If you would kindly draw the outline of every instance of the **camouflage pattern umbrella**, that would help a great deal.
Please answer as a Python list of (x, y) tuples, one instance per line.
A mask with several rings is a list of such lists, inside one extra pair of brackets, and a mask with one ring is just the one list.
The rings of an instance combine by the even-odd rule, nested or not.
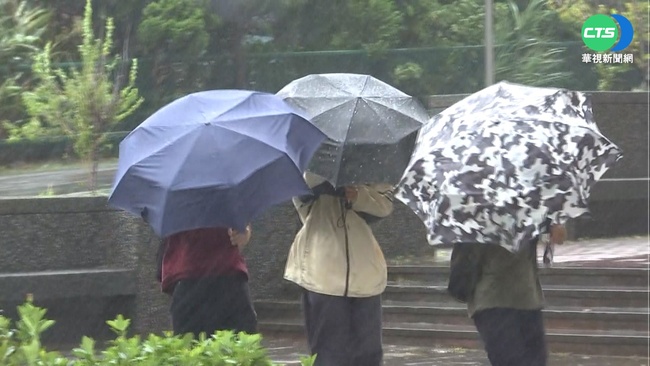
[(396, 197), (409, 206), (424, 222), (428, 230), (429, 244), (451, 244), (460, 242), (497, 243), (512, 251), (517, 251), (520, 245), (545, 232), (549, 222), (563, 223), (568, 219), (588, 213), (588, 199), (591, 188), (613, 164), (623, 156), (619, 148), (602, 135), (594, 121), (590, 99), (587, 95), (573, 91), (531, 87), (501, 82), (469, 96), (432, 118), (421, 130), (412, 159), (399, 185)]

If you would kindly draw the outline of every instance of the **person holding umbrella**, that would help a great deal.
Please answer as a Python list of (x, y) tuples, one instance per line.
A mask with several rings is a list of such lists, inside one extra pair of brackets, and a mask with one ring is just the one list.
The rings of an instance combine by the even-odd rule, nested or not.
[(249, 223), (270, 207), (311, 191), (302, 177), (307, 165), (326, 135), (275, 94), (238, 90), (210, 90), (187, 95), (165, 106), (146, 119), (120, 143), (119, 164), (108, 204), (143, 218), (158, 237), (165, 238), (159, 260), (161, 288), (172, 296), (171, 310), (174, 332), (178, 334), (207, 332), (210, 336), (215, 330), (228, 329), (256, 333), (257, 323), (249, 294), (247, 268), (240, 250), (250, 240), (251, 228)]
[(312, 354), (317, 354), (315, 366), (377, 366), (382, 364), (383, 355), (382, 344), (382, 326), (381, 295), (386, 287), (387, 271), (385, 259), (367, 221), (371, 217), (387, 217), (393, 210), (392, 185), (368, 185), (348, 186), (336, 189), (325, 179), (307, 172), (305, 178), (309, 186), (313, 188), (313, 194), (293, 199), (303, 225), (292, 244), (286, 265), (285, 278), (303, 288), (302, 301), (309, 346)]
[(427, 112), (416, 99), (374, 77), (367, 75), (339, 73), (309, 75), (291, 82), (276, 94), (307, 115), (311, 122), (328, 136), (310, 162), (305, 179), (313, 194), (294, 199), (302, 224), (290, 250), (284, 277), (304, 288), (302, 300), (309, 346), (318, 366), (377, 366), (383, 364), (381, 296), (386, 286), (387, 272), (385, 258), (368, 223), (387, 216), (393, 211), (393, 187), (399, 180), (410, 159), (419, 129), (427, 120)]
[(160, 275), (162, 291), (172, 296), (171, 313), (174, 334), (192, 333), (197, 337), (203, 332), (210, 335), (219, 330), (230, 330), (252, 334), (257, 332), (257, 320), (248, 286), (248, 270), (241, 251), (251, 238), (251, 228), (249, 224), (242, 233), (226, 228), (203, 228), (190, 230), (174, 234), (166, 238), (163, 244), (162, 270)]
[(453, 244), (448, 290), (453, 297), (468, 304), (468, 309), (484, 342), (491, 363), (496, 366), (511, 365), (537, 366), (547, 364), (542, 314), (543, 296), (537, 272), (537, 244), (542, 234), (550, 233), (551, 242), (547, 254), (552, 255), (552, 245), (562, 243), (566, 234), (563, 225), (567, 220), (587, 214), (589, 197), (592, 187), (622, 156), (621, 150), (600, 132), (594, 120), (589, 95), (562, 89), (530, 87), (501, 81), (467, 97), (432, 118), (421, 130), (412, 159), (398, 187), (396, 197), (412, 209), (427, 227), (427, 239), (431, 245)]
[[(473, 320), (492, 366), (546, 366), (548, 354), (546, 345), (543, 315), (544, 298), (539, 278), (537, 260), (537, 237), (517, 252), (513, 253), (499, 245), (482, 245), (478, 243), (461, 243), (454, 246), (450, 268), (451, 273), (449, 286), (450, 294), (458, 300), (467, 303), (468, 315)], [(566, 229), (562, 224), (550, 225), (549, 238), (551, 245), (563, 244), (566, 237)], [(459, 277), (457, 273), (468, 270), (474, 272), (472, 276)], [(465, 289), (465, 294), (459, 293), (460, 288)]]

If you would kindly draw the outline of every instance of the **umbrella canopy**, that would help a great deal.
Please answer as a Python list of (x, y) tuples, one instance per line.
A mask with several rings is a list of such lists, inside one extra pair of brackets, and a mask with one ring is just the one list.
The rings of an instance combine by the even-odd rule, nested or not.
[(160, 237), (195, 228), (224, 226), (241, 229), (256, 216), (270, 206), (309, 192), (302, 176), (311, 157), (325, 138), (324, 134), (278, 97), (272, 94), (235, 90), (217, 90), (195, 93), (179, 99), (157, 111), (127, 136), (120, 144), (118, 168), (109, 201), (113, 206), (143, 217)]
[(309, 171), (325, 178), (336, 187), (357, 184), (383, 183), (396, 184), (399, 180), (410, 159), (419, 129), (428, 120), (428, 114), (417, 100), (389, 85), (368, 75), (348, 74), (343, 73), (311, 75), (293, 81), (276, 93), (290, 104), (305, 113), (310, 120), (314, 124), (327, 135), (327, 139), (316, 153), (308, 168)]
[(591, 188), (622, 155), (619, 148), (602, 135), (593, 119), (590, 98), (582, 93), (564, 90), (531, 87), (501, 82), (467, 97), (431, 119), (421, 131), (413, 156), (399, 186), (396, 197), (408, 205), (423, 221), (427, 227), (429, 244), (451, 244), (460, 242), (497, 243), (513, 251), (518, 250), (519, 245), (546, 231), (549, 221), (561, 223), (589, 212), (587, 202)]

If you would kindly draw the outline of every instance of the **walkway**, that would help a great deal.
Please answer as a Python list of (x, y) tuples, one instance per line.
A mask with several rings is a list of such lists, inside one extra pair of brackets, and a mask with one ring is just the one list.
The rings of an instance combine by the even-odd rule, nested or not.
[[(555, 246), (555, 252), (554, 261), (556, 265), (573, 265), (580, 264), (584, 265), (601, 266), (609, 265), (619, 267), (621, 266), (626, 267), (632, 266), (637, 267), (648, 267), (650, 256), (650, 240), (648, 236), (643, 237), (610, 238), (604, 239), (588, 239), (571, 242), (561, 245)], [(540, 246), (540, 257), (543, 253), (543, 248)]]
[[(582, 239), (575, 241), (569, 241), (562, 245), (556, 245), (554, 255), (554, 266), (579, 266), (602, 267), (637, 267), (648, 268), (650, 264), (650, 236), (626, 237), (594, 239)], [(442, 247), (435, 251), (435, 256), (402, 257), (393, 264), (431, 265), (435, 263), (440, 264), (448, 262), (451, 254), (451, 248)], [(544, 249), (543, 245), (538, 246), (538, 255), (541, 262)]]
[[(385, 354), (385, 366), (489, 366), (484, 352), (480, 350), (454, 349), (441, 349), (435, 348), (396, 346), (386, 345), (384, 350)], [(575, 355), (552, 354), (549, 360), (548, 366), (649, 366), (648, 358), (635, 358)], [(305, 354), (307, 349), (303, 340), (281, 339), (273, 339), (265, 341), (272, 359), (277, 362), (288, 365), (299, 365), (297, 361), (300, 356)]]

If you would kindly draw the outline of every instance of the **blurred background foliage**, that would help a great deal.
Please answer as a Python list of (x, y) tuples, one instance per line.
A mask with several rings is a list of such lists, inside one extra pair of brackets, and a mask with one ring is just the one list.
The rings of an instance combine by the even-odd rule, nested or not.
[[(95, 33), (102, 38), (107, 17), (114, 19), (113, 53), (121, 55), (124, 63), (136, 57), (139, 64), (136, 85), (145, 102), (137, 111), (113, 126), (113, 131), (129, 131), (157, 109), (181, 95), (205, 89), (238, 88), (275, 92), (294, 79), (311, 73), (344, 72), (371, 74), (415, 96), (442, 94), (471, 93), (484, 87), (483, 54), (484, 4), (482, 0), (93, 0)], [(648, 2), (608, 0), (496, 0), (495, 7), (496, 80), (506, 80), (532, 85), (564, 87), (580, 90), (647, 90), (648, 86)], [(31, 66), (33, 58), (50, 42), (52, 63), (63, 69), (80, 67), (79, 45), (82, 41), (83, 0), (0, 0), (0, 123), (0, 139), (48, 135), (48, 131), (30, 131), (29, 116), (20, 94), (33, 89), (35, 81)], [(594, 13), (622, 13), (633, 23), (635, 34), (633, 43), (624, 53), (634, 54), (634, 64), (587, 64), (582, 62), (582, 54), (591, 52), (584, 47), (580, 37), (582, 22)]]

